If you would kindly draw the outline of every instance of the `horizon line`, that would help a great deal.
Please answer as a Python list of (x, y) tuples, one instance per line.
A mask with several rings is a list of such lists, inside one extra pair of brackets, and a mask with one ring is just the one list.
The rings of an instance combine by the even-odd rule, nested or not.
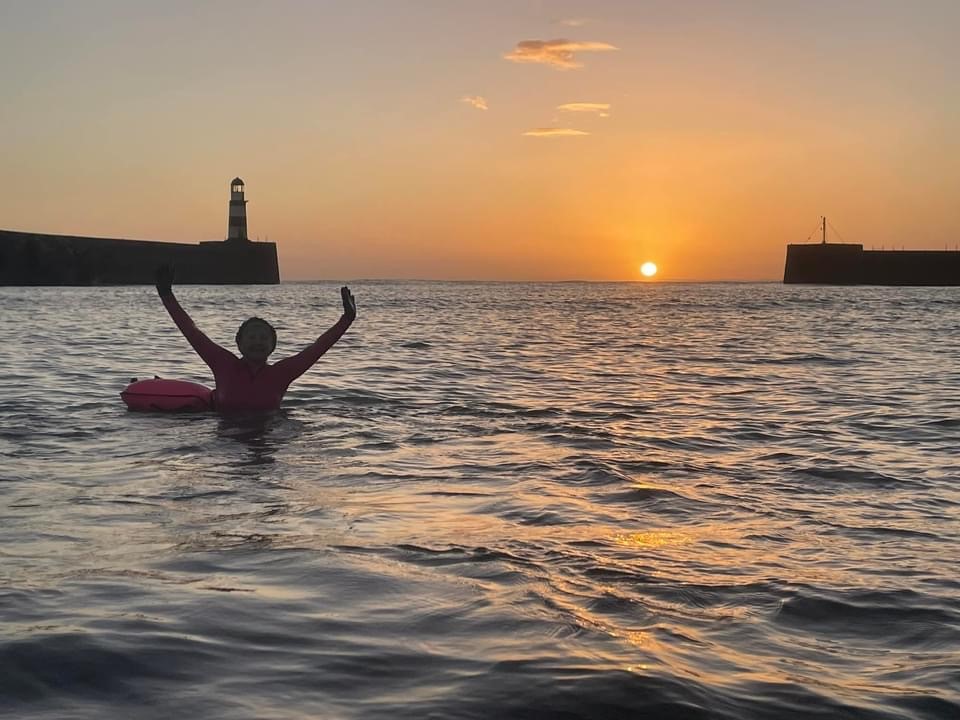
[(351, 282), (364, 282), (457, 283), (531, 284), (535, 283), (548, 284), (571, 284), (580, 283), (603, 284), (640, 284), (644, 285), (671, 284), (759, 284), (782, 283), (782, 279), (714, 279), (710, 280), (696, 279), (672, 279), (668, 280), (622, 279), (490, 279), (408, 278), (371, 278), (325, 278), (294, 280), (281, 280), (279, 284), (297, 284)]

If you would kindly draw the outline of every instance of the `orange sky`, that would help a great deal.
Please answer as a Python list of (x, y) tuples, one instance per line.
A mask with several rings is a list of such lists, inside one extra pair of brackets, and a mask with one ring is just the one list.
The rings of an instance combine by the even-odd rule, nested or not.
[(0, 87), (6, 100), (0, 123), (0, 228), (191, 242), (225, 237), (229, 180), (237, 174), (246, 180), (250, 235), (278, 242), (283, 279), (421, 278), (637, 280), (640, 262), (653, 260), (664, 280), (780, 279), (786, 242), (804, 242), (824, 213), (846, 241), (879, 247), (940, 248), (960, 243), (960, 94), (956, 90), (960, 4), (946, 1), (744, 2), (438, 2), (229, 2), (147, 4), (105, 0), (76, 3), (43, 1), (5, 5), (0, 30)]

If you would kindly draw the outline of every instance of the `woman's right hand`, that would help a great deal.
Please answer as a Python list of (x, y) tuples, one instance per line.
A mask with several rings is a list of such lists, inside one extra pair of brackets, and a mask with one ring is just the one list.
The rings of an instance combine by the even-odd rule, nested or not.
[(174, 277), (173, 267), (168, 264), (163, 264), (157, 268), (155, 276), (156, 280), (156, 287), (158, 292), (161, 297), (172, 294), (172, 285)]
[(357, 314), (355, 298), (347, 286), (341, 287), (341, 296), (344, 312), (344, 316), (348, 317), (351, 321), (355, 319)]

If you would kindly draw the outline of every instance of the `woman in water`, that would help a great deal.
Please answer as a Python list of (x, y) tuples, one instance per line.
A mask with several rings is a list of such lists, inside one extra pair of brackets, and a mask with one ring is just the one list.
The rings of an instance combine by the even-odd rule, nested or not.
[(242, 323), (236, 334), (236, 341), (241, 357), (216, 344), (197, 328), (191, 319), (179, 304), (172, 292), (173, 272), (169, 265), (158, 269), (156, 287), (164, 305), (179, 329), (199, 355), (213, 372), (216, 385), (213, 396), (215, 409), (228, 412), (272, 410), (278, 408), (288, 386), (311, 367), (348, 329), (356, 317), (356, 303), (348, 287), (341, 287), (343, 313), (339, 321), (301, 352), (271, 365), (266, 360), (276, 347), (276, 330), (265, 320), (253, 316)]

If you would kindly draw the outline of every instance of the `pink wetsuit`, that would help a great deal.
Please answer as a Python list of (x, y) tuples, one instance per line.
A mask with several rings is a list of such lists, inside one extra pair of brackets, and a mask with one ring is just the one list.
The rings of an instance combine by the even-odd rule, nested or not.
[(199, 330), (171, 293), (162, 297), (163, 304), (176, 324), (193, 348), (213, 372), (215, 380), (214, 401), (216, 410), (228, 412), (256, 410), (256, 411), (277, 409), (288, 386), (314, 364), (346, 331), (352, 323), (352, 319), (345, 314), (339, 321), (304, 350), (272, 365), (267, 364), (257, 367), (215, 343)]

